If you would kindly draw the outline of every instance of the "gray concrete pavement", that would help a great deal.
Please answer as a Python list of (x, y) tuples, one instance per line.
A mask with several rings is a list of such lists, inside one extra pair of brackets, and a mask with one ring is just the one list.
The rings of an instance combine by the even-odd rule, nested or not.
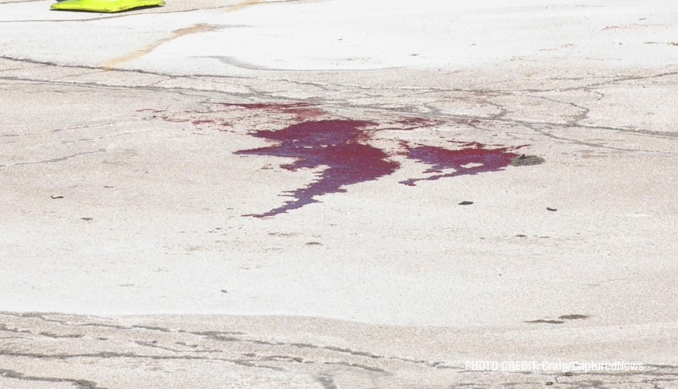
[[(1, 1), (0, 6), (0, 226), (0, 388), (250, 387), (392, 388), (474, 386), (485, 387), (675, 387), (677, 336), (676, 288), (677, 216), (676, 82), (678, 78), (677, 7), (661, 0), (646, 3), (599, 1), (594, 4), (480, 1), (470, 5), (451, 5), (441, 1), (409, 2), (307, 1), (171, 2), (165, 7), (115, 15), (49, 12), (49, 2)], [(646, 364), (643, 372), (544, 372), (470, 371), (463, 368), (467, 360), (628, 361)]]

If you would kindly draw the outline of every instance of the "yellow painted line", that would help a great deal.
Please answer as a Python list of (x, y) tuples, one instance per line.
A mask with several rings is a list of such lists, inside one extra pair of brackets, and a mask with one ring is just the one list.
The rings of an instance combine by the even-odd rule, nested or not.
[(215, 30), (219, 27), (217, 26), (201, 23), (187, 28), (184, 28), (173, 31), (171, 35), (165, 38), (156, 41), (142, 48), (112, 59), (103, 64), (104, 69), (113, 70), (123, 64), (141, 57), (151, 52), (161, 45), (171, 41), (180, 37), (196, 33), (211, 31)]
[(266, 2), (266, 0), (246, 0), (242, 2), (230, 7), (226, 9), (224, 13), (226, 13), (235, 12), (253, 5), (261, 4)]
[[(187, 28), (184, 28), (173, 31), (171, 35), (156, 41), (142, 48), (112, 59), (104, 63), (103, 68), (107, 70), (113, 70), (126, 63), (137, 59), (153, 51), (158, 47), (175, 39), (192, 34), (216, 30), (218, 26), (203, 23), (199, 23)], [(267, 2), (264, 0), (245, 0), (226, 9), (225, 13), (235, 12), (254, 5), (265, 3)]]

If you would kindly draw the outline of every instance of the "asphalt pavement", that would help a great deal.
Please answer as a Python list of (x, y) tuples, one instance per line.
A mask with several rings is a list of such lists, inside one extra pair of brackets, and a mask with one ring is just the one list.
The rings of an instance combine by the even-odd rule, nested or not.
[[(456, 5), (444, 0), (404, 1), (310, 0), (290, 1), (168, 1), (166, 6), (112, 14), (50, 11), (51, 1), (0, 0), (0, 388), (356, 388), (549, 387), (678, 388), (678, 261), (678, 129), (678, 5), (668, 1), (478, 1)], [(622, 369), (605, 369), (603, 363), (621, 363)]]

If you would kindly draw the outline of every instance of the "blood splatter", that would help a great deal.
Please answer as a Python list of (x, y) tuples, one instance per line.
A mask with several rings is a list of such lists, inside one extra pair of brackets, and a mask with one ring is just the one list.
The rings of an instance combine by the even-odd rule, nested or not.
[[(254, 103), (234, 104), (222, 103), (217, 106), (266, 111), (264, 119), (269, 120), (269, 113), (295, 115), (292, 124), (281, 130), (263, 130), (251, 132), (252, 136), (268, 140), (275, 143), (266, 147), (237, 151), (241, 155), (255, 155), (292, 158), (294, 162), (279, 166), (289, 171), (305, 168), (322, 170), (316, 174), (316, 179), (308, 185), (285, 193), (291, 199), (279, 207), (261, 214), (247, 215), (257, 217), (273, 216), (311, 204), (319, 202), (318, 197), (326, 194), (346, 192), (346, 186), (376, 179), (393, 174), (401, 165), (390, 158), (406, 158), (428, 166), (423, 172), (423, 177), (412, 178), (399, 182), (414, 187), (418, 181), (433, 181), (441, 179), (503, 170), (512, 163), (517, 166), (521, 165), (516, 151), (525, 146), (511, 147), (494, 147), (475, 142), (466, 143), (450, 140), (456, 147), (452, 149), (400, 141), (400, 147), (390, 151), (372, 146), (374, 131), (402, 131), (435, 127), (445, 123), (441, 120), (418, 117), (397, 118), (378, 124), (370, 121), (348, 120), (318, 120), (327, 113), (317, 106), (309, 103)], [(229, 127), (229, 123), (219, 118), (218, 111), (211, 107), (210, 112), (185, 111), (183, 117), (176, 117), (164, 111), (147, 108), (136, 111), (151, 113), (149, 118), (178, 123), (190, 121), (194, 126)], [(475, 126), (481, 122), (476, 119), (454, 119), (455, 124)], [(520, 162), (529, 159), (524, 156)], [(382, 143), (389, 138), (381, 138)]]
[(303, 188), (288, 192), (294, 199), (287, 202), (282, 206), (261, 214), (248, 215), (258, 217), (273, 216), (317, 202), (317, 197), (325, 194), (346, 192), (344, 186), (377, 179), (391, 174), (397, 170), (399, 166), (397, 162), (386, 160), (390, 156), (382, 150), (364, 143), (366, 136), (362, 129), (377, 124), (369, 121), (341, 120), (326, 120), (322, 121), (309, 121), (292, 125), (280, 131), (261, 130), (251, 134), (256, 137), (278, 142), (276, 145), (254, 149), (239, 151), (235, 154), (248, 155), (259, 155), (296, 158), (295, 162), (280, 167), (293, 172), (300, 168), (317, 168), (323, 166), (327, 167), (319, 176), (318, 180)]
[[(507, 166), (511, 165), (511, 160), (519, 155), (510, 151), (516, 149), (507, 147), (490, 149), (478, 142), (471, 142), (463, 145), (462, 149), (452, 150), (430, 146), (419, 146), (411, 147), (406, 144), (401, 143), (407, 150), (407, 157), (421, 163), (432, 165), (423, 173), (439, 173), (428, 177), (408, 179), (400, 182), (405, 185), (414, 186), (416, 182), (425, 180), (432, 181), (445, 178), (503, 170)], [(446, 169), (454, 169), (454, 172), (442, 173)]]

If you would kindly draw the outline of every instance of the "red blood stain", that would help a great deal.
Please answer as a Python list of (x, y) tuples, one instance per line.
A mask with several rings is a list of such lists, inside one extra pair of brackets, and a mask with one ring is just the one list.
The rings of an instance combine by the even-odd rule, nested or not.
[(247, 215), (258, 217), (273, 216), (317, 202), (317, 197), (325, 194), (346, 192), (344, 186), (372, 180), (392, 174), (399, 166), (398, 162), (387, 161), (388, 155), (382, 150), (363, 143), (366, 134), (362, 129), (376, 124), (372, 122), (349, 120), (326, 120), (324, 121), (309, 121), (293, 125), (278, 131), (262, 130), (251, 134), (256, 137), (278, 142), (276, 145), (255, 149), (239, 151), (235, 154), (250, 155), (259, 155), (294, 158), (295, 162), (280, 166), (286, 170), (294, 171), (300, 168), (309, 168), (328, 167), (319, 176), (318, 180), (305, 187), (289, 192), (289, 196), (294, 198), (282, 206), (261, 214)]
[[(403, 144), (407, 150), (407, 158), (432, 166), (423, 173), (439, 173), (425, 178), (408, 179), (400, 182), (413, 187), (417, 181), (433, 181), (438, 179), (496, 171), (502, 170), (510, 164), (512, 159), (519, 155), (510, 151), (517, 149), (508, 147), (489, 149), (484, 145), (476, 142), (465, 143), (464, 148), (453, 150), (430, 146), (417, 146), (413, 147)], [(443, 173), (443, 169), (454, 169), (454, 172)], [(470, 164), (475, 164), (472, 166), (464, 167)]]
[[(388, 160), (389, 156), (385, 151), (370, 145), (372, 131), (365, 131), (366, 127), (378, 125), (374, 122), (351, 120), (308, 120), (325, 114), (324, 110), (307, 103), (277, 104), (225, 104), (221, 106), (264, 110), (272, 112), (296, 115), (294, 119), (304, 121), (278, 131), (267, 130), (252, 132), (253, 136), (276, 142), (276, 145), (235, 152), (242, 155), (257, 155), (294, 158), (295, 162), (279, 166), (291, 172), (301, 168), (325, 168), (309, 186), (286, 192), (286, 196), (293, 198), (279, 207), (262, 214), (246, 215), (257, 217), (273, 216), (317, 202), (317, 198), (325, 194), (346, 192), (345, 186), (376, 179), (392, 174), (400, 167), (399, 163)], [(417, 181), (433, 181), (441, 179), (504, 170), (518, 154), (512, 152), (524, 146), (492, 148), (477, 142), (466, 143), (449, 141), (458, 145), (458, 149), (447, 149), (440, 147), (417, 145), (401, 141), (405, 153), (393, 152), (429, 166), (424, 172), (427, 176), (420, 178), (410, 178), (400, 183), (414, 187)], [(439, 125), (444, 122), (427, 118), (411, 117), (385, 123), (373, 130), (409, 130)], [(152, 112), (151, 118), (180, 123), (189, 121), (196, 126), (206, 124), (228, 126), (226, 122), (204, 118), (204, 113), (188, 112), (200, 115), (191, 119), (179, 119), (167, 114), (163, 110), (143, 109), (136, 112)], [(481, 122), (476, 119), (454, 119), (455, 123), (476, 126)]]

